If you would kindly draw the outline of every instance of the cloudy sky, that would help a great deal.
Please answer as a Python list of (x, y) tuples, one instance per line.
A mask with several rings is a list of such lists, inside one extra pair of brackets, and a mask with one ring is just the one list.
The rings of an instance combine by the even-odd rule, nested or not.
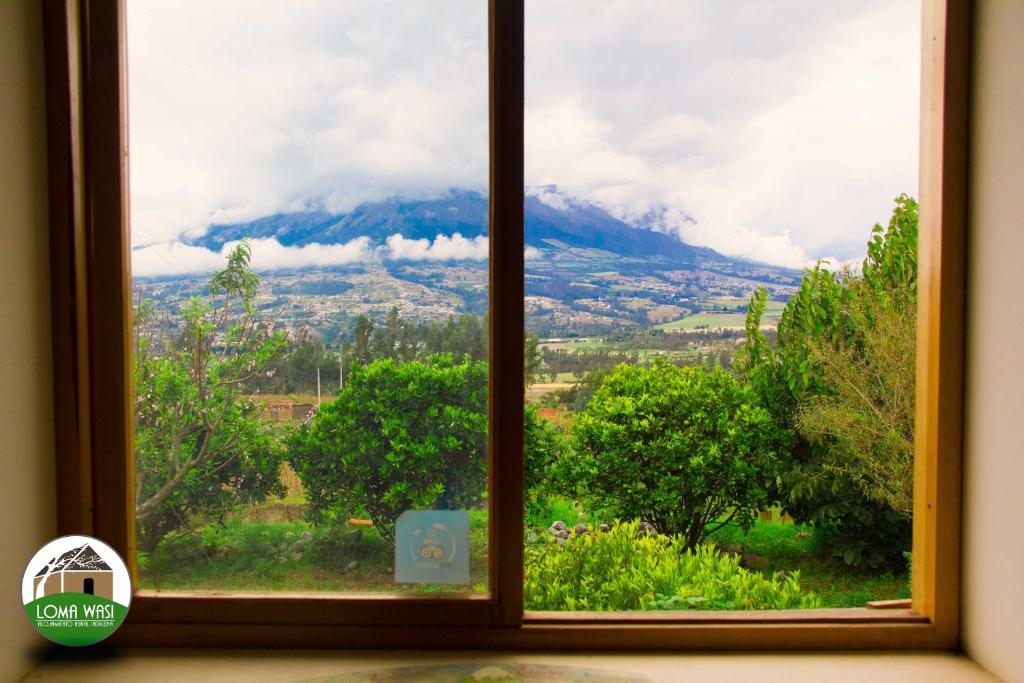
[[(529, 187), (555, 184), (567, 195), (596, 202), (626, 220), (677, 234), (685, 241), (768, 262), (799, 267), (818, 257), (851, 258), (861, 255), (870, 225), (886, 218), (896, 193), (917, 193), (920, 0), (527, 0), (526, 176)], [(361, 202), (392, 196), (428, 196), (451, 187), (485, 190), (487, 178), (486, 3), (482, 0), (177, 0), (128, 0), (131, 190), (135, 272), (140, 274), (207, 269), (221, 257), (179, 243), (215, 224), (314, 206), (343, 213)], [(275, 243), (259, 245), (256, 264), (334, 263), (377, 258), (434, 258), (450, 249), (482, 256), (481, 244), (396, 242), (392, 245), (342, 244), (329, 251), (284, 249)]]

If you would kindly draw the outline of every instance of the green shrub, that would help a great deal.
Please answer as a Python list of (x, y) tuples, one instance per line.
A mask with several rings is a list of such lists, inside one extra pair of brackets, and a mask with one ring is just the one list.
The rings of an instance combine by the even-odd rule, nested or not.
[(527, 405), (524, 412), (524, 444), (525, 484), (527, 492), (539, 492), (548, 482), (552, 465), (561, 458), (565, 450), (565, 439), (562, 430), (540, 416), (535, 407)]
[(329, 513), (341, 517), (367, 514), (382, 537), (392, 541), (396, 518), (407, 509), (460, 509), (480, 503), (486, 490), (487, 364), (479, 362), (454, 363), (451, 356), (433, 356), (428, 362), (379, 360), (364, 366), (354, 365), (344, 388), (333, 402), (322, 405), (308, 425), (301, 426), (288, 440), (289, 458), (308, 493), (310, 521), (319, 522)]
[(562, 546), (552, 540), (526, 548), (525, 603), (527, 610), (639, 610), (684, 609), (718, 610), (807, 609), (820, 607), (820, 600), (815, 594), (801, 594), (798, 571), (784, 578), (768, 578), (740, 567), (737, 558), (721, 554), (710, 545), (689, 549), (681, 538), (663, 535), (653, 536), (639, 534), (639, 522), (614, 524), (610, 531), (570, 537)]
[(751, 391), (722, 369), (680, 368), (659, 359), (650, 367), (620, 365), (604, 380), (574, 424), (574, 448), (559, 466), (561, 484), (575, 486), (577, 494), (593, 498), (594, 507), (609, 508), (620, 518), (646, 520), (664, 533), (681, 534), (690, 548), (703, 541), (707, 534), (727, 523), (749, 528), (759, 511), (769, 505), (769, 488), (775, 477), (779, 434), (771, 416)]

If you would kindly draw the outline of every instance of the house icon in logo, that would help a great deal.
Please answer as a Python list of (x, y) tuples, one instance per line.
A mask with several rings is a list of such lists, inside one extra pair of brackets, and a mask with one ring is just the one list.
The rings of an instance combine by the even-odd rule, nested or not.
[(113, 601), (113, 570), (92, 548), (89, 544), (85, 543), (51, 559), (34, 577), (33, 592), (35, 599), (59, 593), (73, 592), (99, 596)]

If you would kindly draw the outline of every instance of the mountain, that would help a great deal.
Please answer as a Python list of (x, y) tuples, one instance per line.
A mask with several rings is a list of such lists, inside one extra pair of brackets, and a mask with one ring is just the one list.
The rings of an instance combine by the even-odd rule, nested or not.
[[(486, 197), (477, 192), (465, 190), (450, 190), (438, 198), (417, 200), (395, 198), (362, 204), (347, 214), (333, 215), (323, 210), (276, 214), (240, 224), (211, 226), (204, 236), (191, 243), (218, 251), (225, 243), (247, 237), (255, 239), (273, 238), (285, 246), (345, 243), (359, 237), (367, 237), (375, 243), (382, 243), (394, 233), (409, 239), (433, 239), (437, 236), (458, 233), (467, 238), (487, 235), (488, 204)], [(668, 234), (630, 225), (614, 217), (599, 206), (558, 196), (557, 201), (543, 201), (540, 197), (530, 195), (525, 200), (525, 243), (549, 257), (556, 257), (560, 252), (586, 250), (613, 257), (625, 257), (635, 265), (640, 262), (663, 268), (687, 268), (730, 265), (737, 262), (711, 249), (689, 245)]]

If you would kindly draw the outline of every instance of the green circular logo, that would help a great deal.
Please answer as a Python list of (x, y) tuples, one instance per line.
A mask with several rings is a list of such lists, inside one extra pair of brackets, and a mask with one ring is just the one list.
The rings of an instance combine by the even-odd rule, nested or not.
[(39, 633), (53, 642), (68, 646), (84, 646), (100, 642), (116, 631), (126, 617), (131, 597), (131, 581), (126, 565), (118, 553), (103, 541), (87, 536), (74, 535), (57, 538), (44, 545), (31, 559), (23, 575), (22, 594), (24, 607), (30, 621)]

